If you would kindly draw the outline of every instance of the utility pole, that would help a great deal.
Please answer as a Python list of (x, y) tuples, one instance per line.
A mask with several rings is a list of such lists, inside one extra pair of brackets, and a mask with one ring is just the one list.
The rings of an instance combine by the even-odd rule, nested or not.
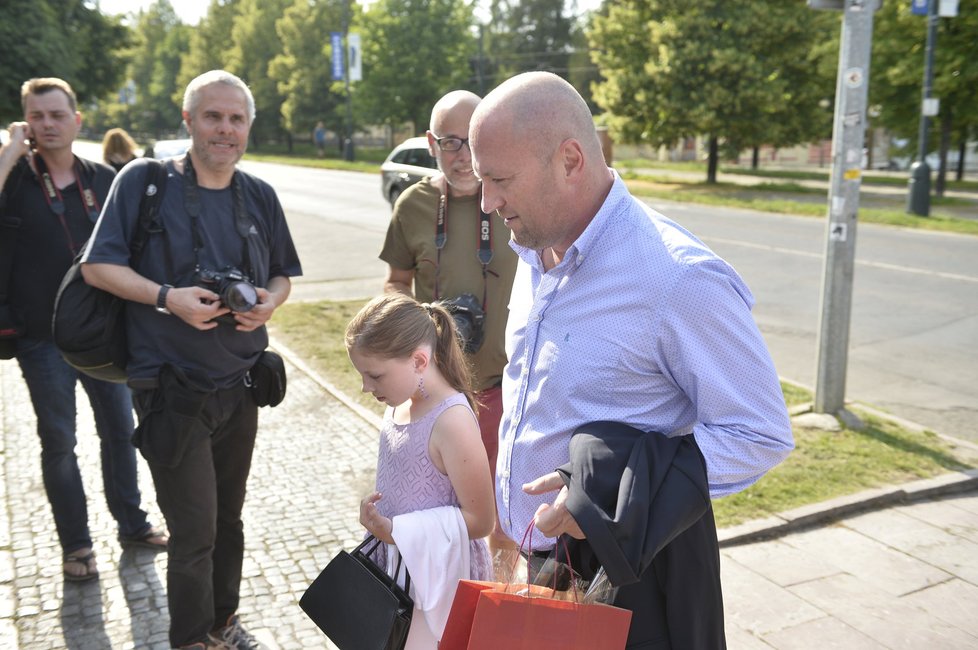
[(866, 115), (874, 12), (879, 8), (880, 0), (807, 0), (811, 8), (842, 10), (843, 15), (833, 128), (831, 181), (828, 196), (828, 217), (817, 348), (817, 373), (814, 404), (814, 412), (835, 414), (843, 410), (844, 406), (858, 207), (862, 172), (861, 166), (866, 124)]

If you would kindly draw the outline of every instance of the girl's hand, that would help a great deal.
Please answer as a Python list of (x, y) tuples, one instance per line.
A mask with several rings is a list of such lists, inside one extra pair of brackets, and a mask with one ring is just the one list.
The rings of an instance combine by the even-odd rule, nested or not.
[(382, 498), (382, 494), (378, 492), (373, 492), (363, 499), (360, 504), (360, 514), (359, 521), (366, 529), (370, 533), (378, 539), (388, 544), (395, 544), (392, 535), (393, 524), (391, 519), (381, 515), (375, 503)]

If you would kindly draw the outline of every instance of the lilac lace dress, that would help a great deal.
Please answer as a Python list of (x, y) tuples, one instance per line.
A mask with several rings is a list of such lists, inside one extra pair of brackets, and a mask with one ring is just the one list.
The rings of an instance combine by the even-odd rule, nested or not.
[[(463, 393), (456, 393), (439, 404), (418, 421), (400, 425), (392, 420), (393, 409), (388, 409), (381, 429), (375, 489), (384, 496), (377, 504), (378, 510), (383, 516), (390, 518), (401, 514), (443, 506), (458, 505), (458, 500), (448, 477), (439, 472), (432, 462), (428, 450), (429, 441), (435, 420), (449, 407), (460, 404), (470, 407)], [(471, 580), (491, 580), (492, 573), (490, 556), (485, 538), (469, 541), (471, 561)], [(380, 566), (386, 566), (386, 547), (382, 543), (373, 557)]]

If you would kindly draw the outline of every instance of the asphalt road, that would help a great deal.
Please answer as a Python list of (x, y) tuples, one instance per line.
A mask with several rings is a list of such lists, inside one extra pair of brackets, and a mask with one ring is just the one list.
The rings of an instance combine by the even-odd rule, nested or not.
[[(978, 238), (864, 224), (858, 226), (846, 393), (847, 399), (865, 403), (950, 435), (978, 442)], [(755, 317), (765, 337), (780, 375), (810, 387), (815, 386), (816, 344), (825, 240), (824, 220), (652, 200), (654, 206), (698, 235), (742, 274), (756, 296)], [(280, 195), (306, 274), (295, 282), (294, 299), (369, 297), (380, 290), (386, 267), (377, 259), (391, 211), (379, 192), (379, 175), (312, 169), (246, 161), (243, 167), (272, 183)]]

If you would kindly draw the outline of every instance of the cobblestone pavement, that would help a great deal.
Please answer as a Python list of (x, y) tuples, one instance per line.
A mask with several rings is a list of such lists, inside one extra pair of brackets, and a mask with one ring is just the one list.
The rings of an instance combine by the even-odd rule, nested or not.
[[(978, 492), (945, 495), (976, 483), (974, 472), (903, 487), (901, 492), (918, 499), (792, 533), (790, 525), (844, 511), (865, 499), (878, 500), (894, 492), (884, 490), (791, 513), (741, 529), (720, 531), (728, 646), (733, 650), (818, 648), (953, 649), (978, 646)], [(100, 486), (97, 441), (86, 396), (78, 394), (79, 451), (101, 579), (81, 585), (62, 581), (60, 553), (41, 479), (34, 416), (16, 362), (0, 362), (0, 650), (168, 649), (164, 553), (120, 550)], [(290, 356), (288, 397), (276, 409), (263, 409), (245, 511), (246, 553), (240, 615), (248, 628), (273, 649), (333, 648), (296, 605), (301, 593), (339, 548), (353, 548), (361, 534), (357, 519), (358, 499), (371, 488), (376, 457), (376, 419), (335, 396), (298, 360)], [(155, 522), (161, 522), (148, 469), (139, 461), (144, 503)], [(777, 539), (740, 543), (783, 531)]]

